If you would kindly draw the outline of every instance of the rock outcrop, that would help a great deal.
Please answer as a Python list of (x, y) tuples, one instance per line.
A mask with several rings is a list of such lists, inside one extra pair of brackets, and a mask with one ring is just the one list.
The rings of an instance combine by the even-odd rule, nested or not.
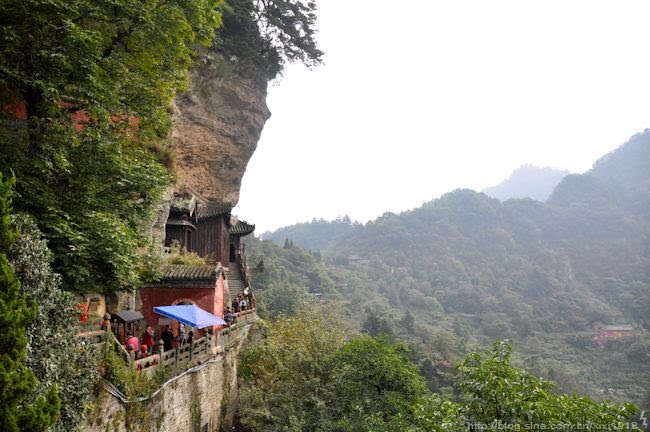
[(266, 101), (267, 82), (243, 66), (229, 64), (224, 61), (212, 61), (206, 56), (204, 61), (192, 69), (189, 91), (176, 98), (176, 125), (172, 135), (172, 141), (177, 157), (176, 166), (177, 176), (176, 191), (187, 185), (205, 198), (235, 205), (238, 201), (241, 181), (249, 160), (255, 149), (265, 123), (270, 116)]

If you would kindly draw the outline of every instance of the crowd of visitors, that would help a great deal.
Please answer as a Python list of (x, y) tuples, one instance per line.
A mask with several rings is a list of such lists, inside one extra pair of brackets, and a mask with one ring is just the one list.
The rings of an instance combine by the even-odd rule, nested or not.
[(255, 298), (248, 288), (246, 288), (243, 294), (240, 294), (232, 299), (231, 304), (231, 309), (235, 314), (241, 312), (254, 309), (255, 305)]
[[(170, 325), (165, 325), (157, 340), (156, 337), (156, 332), (151, 325), (147, 325), (139, 338), (133, 334), (139, 331), (140, 327), (135, 328), (131, 331), (127, 332), (124, 341), (124, 346), (128, 353), (133, 355), (134, 359), (142, 359), (158, 352), (160, 344), (165, 352), (185, 344), (191, 344), (194, 339), (194, 333), (191, 329), (186, 336), (186, 325), (179, 321), (176, 334), (175, 336)], [(247, 287), (243, 293), (233, 298), (231, 302), (231, 307), (226, 307), (224, 311), (224, 319), (228, 326), (234, 324), (239, 313), (254, 309), (255, 305), (255, 297)], [(102, 323), (102, 328), (109, 328), (109, 325)], [(108, 323), (108, 318), (104, 320)]]
[[(154, 341), (155, 332), (151, 326), (147, 325), (140, 339), (131, 332), (127, 333), (124, 346), (128, 353), (133, 355), (136, 359), (145, 358), (157, 352), (159, 344)], [(162, 350), (168, 351), (185, 344), (191, 344), (194, 339), (194, 333), (192, 329), (185, 335), (185, 325), (179, 322), (178, 331), (178, 335), (175, 336), (172, 331), (170, 325), (166, 325), (160, 335), (160, 339), (162, 342)]]
[(255, 297), (247, 286), (242, 294), (238, 295), (232, 299), (230, 307), (226, 307), (224, 310), (224, 319), (229, 326), (235, 323), (237, 315), (238, 314), (255, 308)]

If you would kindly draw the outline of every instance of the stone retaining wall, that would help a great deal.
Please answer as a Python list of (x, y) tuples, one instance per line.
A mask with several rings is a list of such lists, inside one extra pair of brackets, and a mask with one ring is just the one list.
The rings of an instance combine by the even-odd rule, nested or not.
[(129, 432), (133, 431), (152, 432), (216, 432), (222, 430), (229, 430), (234, 418), (238, 393), (237, 384), (237, 365), (239, 353), (244, 347), (253, 324), (247, 323), (231, 330), (227, 337), (227, 344), (223, 345), (219, 352), (189, 364), (190, 368), (185, 370), (177, 369), (177, 375), (151, 396), (142, 401), (132, 400), (126, 402), (105, 388), (100, 389), (94, 408), (81, 428), (81, 432)]

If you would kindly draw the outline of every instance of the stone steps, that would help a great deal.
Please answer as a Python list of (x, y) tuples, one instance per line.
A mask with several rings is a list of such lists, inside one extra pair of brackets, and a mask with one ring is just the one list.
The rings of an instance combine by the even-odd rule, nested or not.
[(230, 292), (229, 306), (232, 299), (243, 293), (245, 287), (242, 274), (238, 264), (234, 262), (229, 263), (228, 282), (229, 294)]

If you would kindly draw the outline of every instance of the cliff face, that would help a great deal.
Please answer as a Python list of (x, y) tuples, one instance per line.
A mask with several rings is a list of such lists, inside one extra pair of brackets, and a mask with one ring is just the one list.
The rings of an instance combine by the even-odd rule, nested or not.
[(176, 191), (187, 185), (206, 198), (235, 205), (238, 201), (241, 181), (249, 160), (256, 147), (266, 120), (271, 116), (266, 103), (266, 81), (257, 78), (251, 71), (236, 65), (224, 66), (223, 62), (219, 63), (206, 60), (192, 69), (189, 91), (179, 96), (176, 101), (176, 126), (172, 135), (172, 142), (177, 155), (177, 176)]

